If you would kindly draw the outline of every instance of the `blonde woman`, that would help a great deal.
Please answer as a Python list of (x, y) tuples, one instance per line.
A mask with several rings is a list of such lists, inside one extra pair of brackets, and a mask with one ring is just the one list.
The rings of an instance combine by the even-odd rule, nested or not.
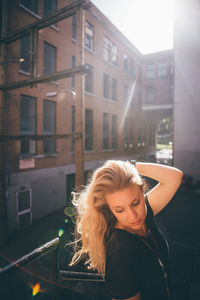
[[(134, 165), (128, 162), (109, 160), (101, 167), (95, 171), (90, 182), (82, 192), (74, 195), (74, 204), (77, 208), (78, 213), (76, 223), (76, 244), (80, 243), (79, 251), (77, 248), (72, 260), (72, 264), (76, 263), (82, 256), (87, 257), (87, 263), (104, 276), (109, 294), (112, 299), (143, 300), (163, 300), (171, 299), (171, 295), (169, 275), (169, 268), (168, 247), (166, 241), (154, 222), (154, 216), (162, 210), (172, 198), (181, 183), (182, 176), (182, 172), (176, 168), (152, 163), (146, 163), (138, 162)], [(145, 195), (144, 193), (144, 182), (139, 175), (143, 175), (155, 179), (159, 183)]]

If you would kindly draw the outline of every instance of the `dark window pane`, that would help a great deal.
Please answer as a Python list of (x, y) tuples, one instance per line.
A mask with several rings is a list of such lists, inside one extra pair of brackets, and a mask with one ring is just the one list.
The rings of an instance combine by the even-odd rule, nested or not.
[[(76, 57), (74, 56), (72, 56), (72, 68), (75, 68), (76, 66)], [(73, 74), (72, 79), (72, 87), (75, 88), (75, 77)]]
[(44, 74), (56, 73), (56, 47), (53, 46), (48, 43), (44, 42)]
[[(36, 99), (30, 96), (25, 95), (21, 95), (20, 102), (20, 134), (27, 135), (35, 134), (36, 132)], [(21, 152), (22, 154), (31, 153), (35, 153), (36, 151), (36, 147), (35, 149), (36, 144), (34, 140), (29, 139), (25, 139), (21, 141)]]
[(104, 113), (103, 116), (103, 149), (109, 149), (109, 115), (108, 113)]
[(103, 76), (103, 95), (105, 98), (109, 98), (109, 75), (108, 75), (104, 73)]
[(57, 7), (57, 0), (44, 0), (44, 6), (43, 15), (46, 16), (56, 11)]
[(88, 109), (86, 109), (85, 114), (85, 150), (93, 150), (93, 111)]
[(85, 45), (88, 49), (93, 50), (94, 50), (93, 36), (94, 34), (94, 28), (92, 24), (86, 21), (86, 26), (85, 41)]
[[(43, 105), (43, 134), (50, 135), (54, 135), (56, 132), (56, 102), (52, 101), (44, 100)], [(54, 138), (47, 138), (49, 139), (44, 139), (43, 145), (43, 149), (44, 153), (55, 153), (56, 151), (56, 139)]]
[(115, 149), (117, 148), (117, 117), (118, 116), (114, 115), (112, 117), (112, 148)]
[(20, 0), (20, 3), (23, 5), (31, 11), (35, 13), (37, 13), (37, 0)]
[(77, 15), (76, 14), (72, 16), (72, 39), (76, 40), (77, 38)]
[[(71, 127), (71, 132), (74, 133), (75, 133), (75, 128), (76, 114), (75, 106), (73, 104), (72, 108), (72, 112)], [(72, 135), (72, 149), (71, 149), (73, 153), (75, 150), (75, 139)]]
[(130, 75), (133, 76), (134, 76), (134, 63), (133, 59), (130, 59)]
[(112, 79), (112, 100), (117, 101), (117, 79), (113, 78)]
[(20, 43), (20, 58), (24, 60), (21, 62), (20, 63), (20, 70), (22, 70), (28, 73), (30, 72), (30, 34), (27, 35), (21, 38)]
[(124, 123), (124, 148), (127, 148), (128, 146), (128, 119), (126, 119)]
[(25, 210), (30, 209), (30, 191), (26, 190), (28, 191), (18, 192), (18, 212), (24, 211)]
[(85, 91), (89, 93), (93, 93), (93, 68), (90, 66), (89, 65), (90, 69), (89, 71), (85, 76)]

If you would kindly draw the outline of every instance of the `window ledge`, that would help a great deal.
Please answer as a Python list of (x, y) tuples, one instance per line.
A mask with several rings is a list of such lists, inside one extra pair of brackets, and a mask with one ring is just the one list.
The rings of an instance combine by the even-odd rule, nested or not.
[[(43, 18), (34, 12), (30, 10), (25, 6), (23, 4), (19, 3), (19, 5), (18, 3), (19, 7), (23, 9), (30, 14), (35, 17), (39, 20)], [(58, 32), (61, 30), (56, 26), (57, 25), (52, 24), (48, 26), (52, 27), (51, 28)]]
[(84, 154), (91, 154), (96, 152), (93, 150), (86, 150), (85, 149)]
[(26, 153), (28, 154), (20, 154), (19, 157), (20, 161), (22, 159), (29, 159), (34, 158), (38, 155), (36, 154)]
[(48, 153), (50, 154), (21, 154), (19, 157), (19, 159), (23, 159), (38, 158), (52, 157), (56, 157), (59, 155), (56, 153), (52, 154)]
[(30, 72), (27, 72), (21, 69), (19, 69), (19, 73), (27, 76), (31, 76)]
[(41, 19), (41, 17), (34, 12), (30, 10), (25, 6), (23, 4), (19, 3), (19, 7), (20, 7), (30, 14), (38, 19)]
[(85, 46), (84, 45), (84, 49), (88, 51), (89, 52), (94, 55), (95, 54), (94, 50), (91, 49)]
[(51, 154), (50, 152), (49, 154), (47, 153), (43, 154), (39, 154), (34, 157), (37, 158), (43, 158), (54, 157), (58, 157), (58, 154), (56, 153), (52, 154), (54, 153)]
[(57, 81), (51, 80), (53, 81), (49, 81), (48, 83), (53, 84), (58, 86), (59, 84), (59, 82)]
[(85, 93), (86, 95), (94, 97), (96, 95), (93, 93), (89, 93), (91, 92), (84, 91), (84, 95)]
[(72, 38), (72, 42), (77, 43), (77, 39)]
[(113, 152), (118, 150), (116, 149), (114, 149), (110, 148), (108, 149), (102, 149), (102, 152)]
[(116, 101), (108, 98), (103, 97), (103, 101), (110, 102), (114, 104), (118, 104), (118, 103), (117, 99)]
[(108, 65), (116, 69), (117, 71), (119, 68), (117, 63), (117, 65), (110, 63), (112, 62), (107, 61), (104, 59), (102, 60)]

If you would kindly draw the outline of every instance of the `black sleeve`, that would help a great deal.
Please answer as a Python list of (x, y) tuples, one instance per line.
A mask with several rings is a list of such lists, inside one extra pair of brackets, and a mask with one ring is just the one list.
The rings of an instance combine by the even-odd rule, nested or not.
[(108, 256), (106, 266), (107, 264), (106, 271), (106, 281), (107, 287), (110, 293), (113, 298), (122, 299), (131, 297), (136, 295), (140, 291), (141, 277), (141, 271), (139, 259), (138, 255), (127, 250), (118, 250), (112, 254), (109, 258)]

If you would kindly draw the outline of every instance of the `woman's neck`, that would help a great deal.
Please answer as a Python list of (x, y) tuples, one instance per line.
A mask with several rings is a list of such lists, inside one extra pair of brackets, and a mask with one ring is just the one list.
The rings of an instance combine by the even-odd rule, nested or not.
[(117, 229), (122, 229), (127, 231), (133, 234), (135, 234), (141, 236), (147, 236), (147, 229), (146, 224), (142, 225), (144, 226), (140, 228), (142, 229), (136, 230), (135, 230), (129, 227), (123, 226), (119, 225), (121, 224), (116, 224), (115, 227)]

